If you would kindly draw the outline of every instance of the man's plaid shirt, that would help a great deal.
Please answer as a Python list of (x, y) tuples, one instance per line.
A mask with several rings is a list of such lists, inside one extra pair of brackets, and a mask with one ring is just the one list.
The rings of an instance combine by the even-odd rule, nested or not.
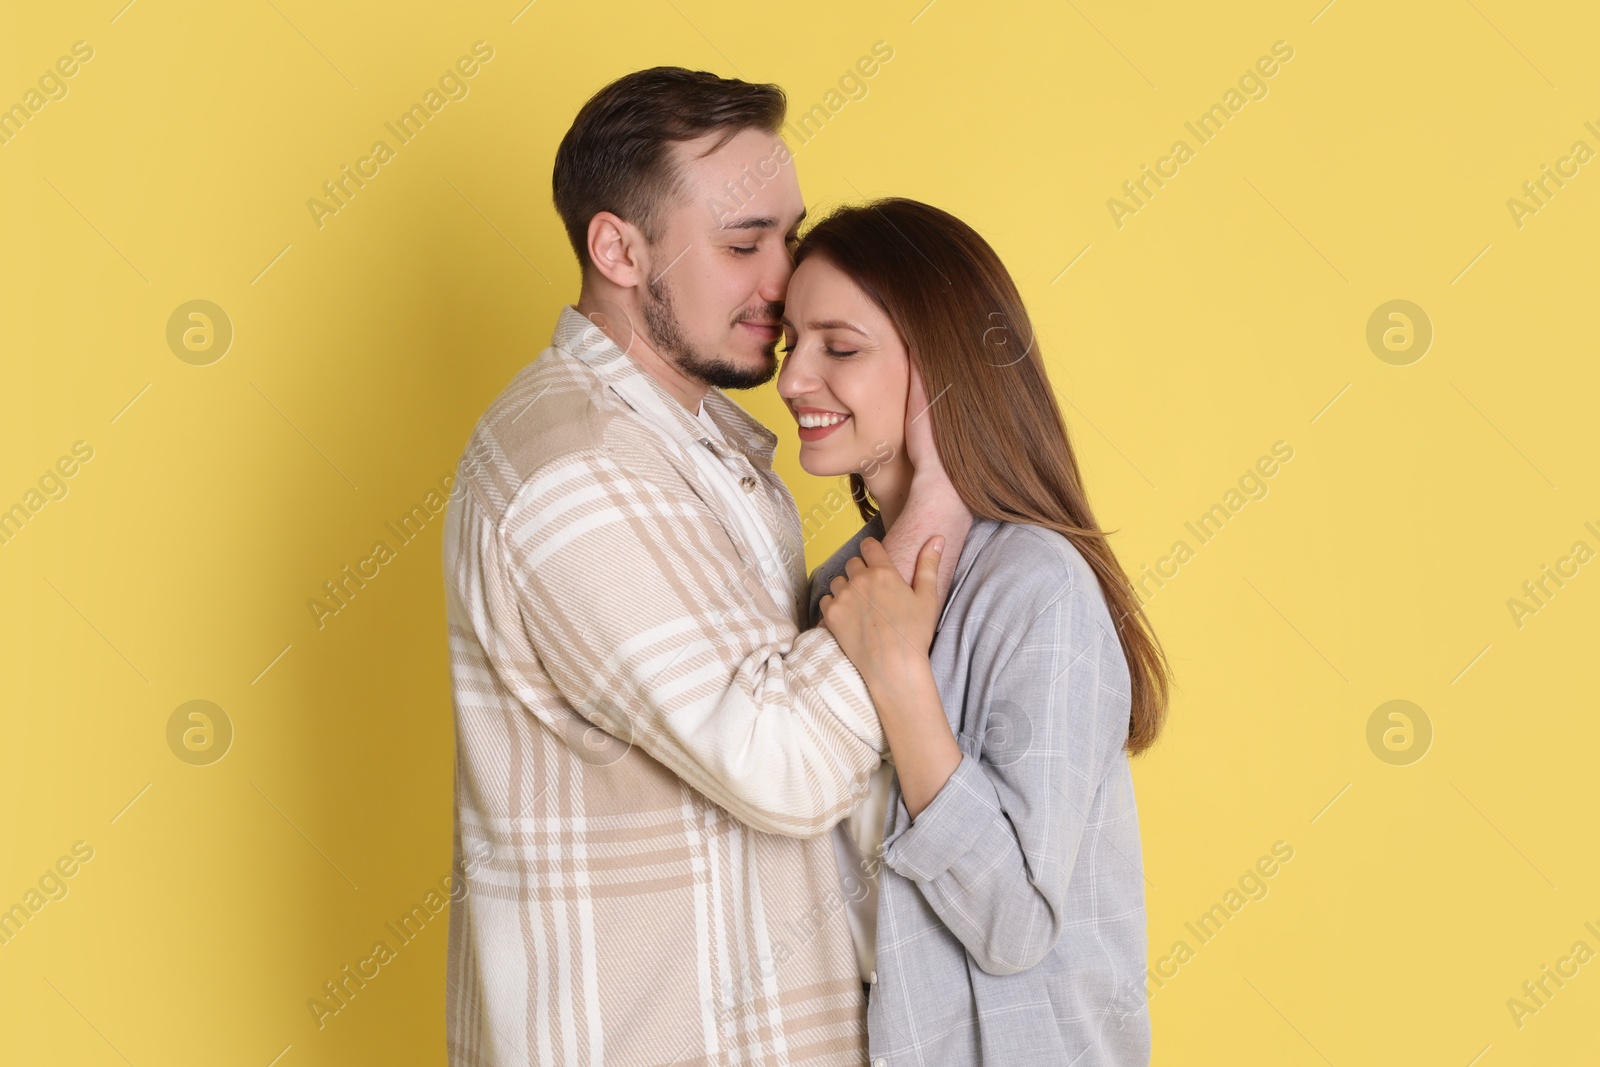
[[(863, 680), (827, 630), (804, 630), (807, 588), (800, 523), (793, 499), (770, 465), (777, 437), (715, 388), (704, 404), (729, 444), (709, 440), (700, 422), (584, 317), (565, 307), (549, 349), (516, 376), (476, 425), (449, 501), (443, 549), (457, 751), (454, 858), (466, 892), (453, 894), (448, 945), (447, 1031), (451, 1066), (568, 1065), (864, 1064), (865, 1005), (829, 831), (860, 798), (887, 745)], [(757, 538), (728, 493), (748, 493), (767, 530)]]

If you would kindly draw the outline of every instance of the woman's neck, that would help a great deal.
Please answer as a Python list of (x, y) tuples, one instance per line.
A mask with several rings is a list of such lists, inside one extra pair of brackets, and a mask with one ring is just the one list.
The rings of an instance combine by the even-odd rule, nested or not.
[(863, 476), (868, 490), (878, 505), (880, 518), (886, 535), (903, 510), (909, 498), (913, 469), (902, 451), (890, 462), (879, 466), (873, 474)]

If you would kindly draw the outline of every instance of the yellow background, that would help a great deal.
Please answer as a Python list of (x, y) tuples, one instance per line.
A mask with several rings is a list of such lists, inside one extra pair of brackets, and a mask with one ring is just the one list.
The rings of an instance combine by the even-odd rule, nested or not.
[[(1520, 228), (1505, 203), (1600, 125), (1599, 20), (1590, 4), (1134, 4), (814, 3), (784, 11), (710, 0), (323, 5), (294, 0), (220, 4), (9, 4), (0, 43), (0, 106), (18, 100), (79, 39), (95, 54), (0, 152), (1, 508), (19, 501), (79, 439), (95, 454), (0, 552), (5, 703), (0, 907), (10, 907), (81, 839), (95, 854), (0, 952), (0, 1059), (9, 1064), (442, 1064), (445, 921), (435, 921), (320, 1031), (305, 1004), (449, 871), (452, 738), (437, 519), (319, 631), (306, 603), (454, 468), (475, 419), (505, 383), (543, 348), (578, 276), (548, 194), (553, 150), (579, 105), (610, 78), (666, 62), (783, 84), (796, 112), (816, 104), (881, 39), (894, 56), (794, 157), (812, 211), (864, 196), (909, 195), (951, 210), (986, 234), (1014, 273), (1035, 319), (1102, 524), (1130, 573), (1152, 565), (1280, 439), (1295, 455), (1149, 602), (1181, 686), (1160, 745), (1136, 763), (1153, 964), (1183, 939), (1195, 952), (1151, 997), (1157, 1064), (1575, 1064), (1600, 1041), (1600, 963), (1592, 960), (1519, 1028), (1505, 1002), (1600, 926), (1594, 662), (1600, 565), (1591, 561), (1519, 629), (1506, 602), (1581, 540), (1600, 550), (1594, 419), (1600, 162), (1590, 162)], [(495, 51), (455, 100), (320, 229), (305, 206), (480, 39)], [(194, 367), (167, 347), (167, 318), (192, 298), (223, 307), (236, 333), (222, 360)], [(221, 761), (192, 767), (167, 747), (168, 718), (195, 698), (221, 706), (236, 732)], [(1435, 338), (1419, 362), (1391, 366), (1366, 345), (1367, 318), (1395, 298), (1424, 308)], [(1380, 761), (1366, 738), (1374, 708), (1412, 700), (1432, 723), (1431, 749), (1409, 766)], [(1280, 39), (1295, 53), (1209, 145), (1184, 130)], [(1295, 854), (1207, 945), (1186, 930), (1280, 840)], [(1120, 229), (1106, 203), (1181, 137), (1196, 155)], [(832, 486), (797, 469), (793, 430), (768, 387), (738, 398), (782, 434), (782, 469), (805, 511)], [(856, 528), (844, 511), (807, 546), (814, 565)]]

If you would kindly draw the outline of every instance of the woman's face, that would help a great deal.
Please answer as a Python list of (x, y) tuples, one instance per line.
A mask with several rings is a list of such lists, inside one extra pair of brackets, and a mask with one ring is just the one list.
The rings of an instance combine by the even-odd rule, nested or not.
[(785, 298), (783, 328), (785, 354), (777, 380), (777, 389), (799, 424), (801, 467), (814, 476), (869, 473), (902, 454), (910, 364), (904, 344), (887, 315), (846, 275), (820, 255), (805, 259), (791, 277)]

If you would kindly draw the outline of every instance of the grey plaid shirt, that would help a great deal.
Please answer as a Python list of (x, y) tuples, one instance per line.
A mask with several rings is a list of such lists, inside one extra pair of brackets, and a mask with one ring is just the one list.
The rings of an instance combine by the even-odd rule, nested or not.
[[(870, 1067), (969, 1065), (1076, 1067), (1148, 1065), (1152, 1041), (1145, 988), (1146, 942), (1142, 856), (1130, 765), (1125, 751), (1131, 691), (1126, 661), (1095, 574), (1067, 538), (1042, 527), (977, 518), (966, 539), (930, 655), (934, 678), (964, 756), (950, 779), (913, 824), (895, 778), (891, 787), (879, 876), (875, 980), (868, 997)], [(811, 576), (810, 621), (818, 624), (818, 601), (866, 536), (884, 537), (877, 517)]]

